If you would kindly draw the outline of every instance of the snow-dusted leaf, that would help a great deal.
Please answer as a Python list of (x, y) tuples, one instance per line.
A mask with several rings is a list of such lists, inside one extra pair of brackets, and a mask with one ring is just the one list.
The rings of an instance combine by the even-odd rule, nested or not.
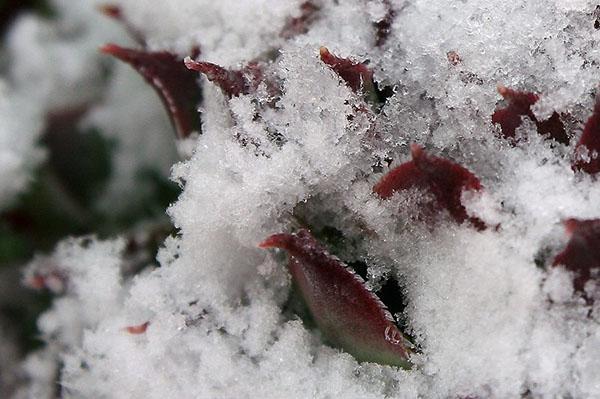
[(508, 104), (505, 108), (497, 109), (492, 116), (492, 123), (500, 124), (503, 137), (514, 142), (517, 128), (521, 125), (523, 116), (527, 117), (536, 124), (538, 133), (542, 135), (547, 135), (558, 142), (565, 144), (569, 144), (569, 138), (561, 121), (558, 113), (554, 112), (547, 120), (539, 121), (532, 112), (531, 107), (541, 98), (535, 93), (513, 90), (500, 85), (497, 90), (507, 102)]
[(260, 244), (260, 248), (283, 248), (289, 253), (289, 270), (295, 283), (299, 289), (321, 331), (328, 340), (350, 353), (359, 361), (369, 361), (409, 368), (409, 350), (402, 334), (395, 325), (392, 317), (376, 295), (365, 287), (364, 281), (336, 257), (332, 256), (307, 230), (301, 230), (294, 234), (283, 233), (272, 235)]
[[(245, 94), (249, 94), (255, 92), (259, 85), (266, 80), (263, 68), (261, 64), (257, 62), (250, 62), (242, 68), (238, 70), (230, 70), (209, 62), (195, 61), (189, 57), (185, 59), (185, 64), (188, 69), (194, 71), (204, 74), (208, 80), (219, 86), (225, 95), (230, 98)], [(277, 87), (275, 83), (271, 81), (267, 81), (267, 87), (270, 93), (275, 94)]]
[(157, 92), (161, 98), (167, 110), (178, 137), (186, 138), (193, 132), (200, 132), (200, 115), (197, 109), (201, 102), (201, 91), (196, 81), (195, 74), (187, 69), (177, 55), (166, 51), (155, 52), (124, 48), (114, 44), (108, 44), (101, 48), (102, 52), (109, 54), (131, 65)]
[(307, 32), (310, 26), (318, 17), (318, 11), (321, 9), (312, 1), (305, 1), (300, 6), (300, 15), (297, 17), (291, 17), (286, 20), (286, 23), (280, 33), (280, 36), (286, 39), (289, 39)]
[(573, 282), (574, 288), (583, 293), (587, 281), (592, 277), (592, 271), (595, 269), (600, 269), (600, 219), (591, 219), (587, 220), (575, 219), (568, 219), (564, 223), (567, 232), (570, 236), (569, 241), (563, 251), (556, 255), (553, 262), (553, 266), (557, 266), (561, 265), (575, 274)]
[(320, 47), (320, 59), (326, 64), (356, 93), (362, 92), (367, 95), (374, 93), (375, 89), (373, 79), (373, 71), (363, 63), (354, 61), (350, 59), (339, 57), (333, 54), (325, 47)]
[(384, 176), (380, 180), (373, 188), (374, 192), (384, 199), (390, 198), (395, 192), (415, 188), (424, 190), (432, 194), (435, 199), (434, 204), (427, 204), (429, 208), (425, 213), (437, 213), (445, 208), (458, 223), (468, 220), (478, 229), (485, 229), (485, 223), (478, 218), (469, 216), (461, 200), (462, 195), (464, 191), (472, 190), (477, 191), (482, 189), (479, 179), (467, 169), (449, 160), (427, 154), (420, 145), (412, 144), (411, 149), (412, 160), (404, 163), (393, 169)]
[(600, 97), (598, 97), (595, 104), (592, 114), (586, 122), (583, 133), (576, 146), (576, 158), (573, 164), (573, 169), (583, 171), (589, 174), (595, 174), (600, 172)]

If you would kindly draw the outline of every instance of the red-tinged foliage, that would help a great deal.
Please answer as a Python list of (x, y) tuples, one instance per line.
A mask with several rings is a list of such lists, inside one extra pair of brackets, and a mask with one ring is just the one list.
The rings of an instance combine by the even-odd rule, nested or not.
[(143, 323), (138, 325), (130, 326), (125, 327), (124, 330), (129, 333), (133, 335), (139, 335), (145, 333), (150, 323), (151, 322), (147, 321)]
[(293, 18), (292, 17), (288, 18), (283, 28), (280, 33), (280, 36), (286, 39), (289, 39), (307, 32), (310, 26), (318, 17), (318, 11), (321, 9), (311, 1), (305, 1), (300, 6), (301, 15)]
[(46, 289), (55, 294), (63, 293), (65, 291), (67, 284), (67, 278), (64, 273), (56, 269), (51, 270), (35, 272), (25, 278), (24, 283), (29, 288), (36, 290), (44, 290)]
[(374, 90), (373, 74), (372, 70), (362, 63), (352, 61), (352, 60), (335, 56), (325, 47), (320, 47), (320, 59), (331, 68), (341, 79), (345, 81), (350, 88), (357, 94), (361, 88), (363, 92), (368, 92)]
[(125, 17), (123, 12), (120, 6), (113, 4), (105, 4), (98, 7), (101, 13), (102, 13), (106, 16), (115, 20), (122, 24), (122, 25), (131, 37), (134, 40), (143, 47), (146, 47), (146, 39), (144, 34), (137, 28)]
[(393, 319), (385, 307), (377, 297), (365, 287), (364, 281), (356, 275), (341, 261), (327, 252), (306, 229), (294, 234), (283, 233), (272, 235), (260, 244), (260, 248), (283, 248), (289, 253), (289, 269), (293, 279), (323, 335), (332, 343), (350, 353), (359, 361), (370, 361), (404, 367), (408, 367), (409, 350), (406, 346), (404, 336), (393, 323)]
[(157, 92), (161, 98), (167, 110), (178, 137), (185, 138), (195, 131), (200, 132), (200, 116), (197, 109), (201, 102), (201, 91), (197, 83), (195, 74), (187, 69), (177, 55), (166, 51), (154, 52), (124, 48), (113, 44), (108, 44), (101, 48), (102, 52), (113, 56), (131, 65)]
[(208, 62), (194, 61), (189, 57), (185, 59), (185, 66), (189, 69), (204, 74), (208, 80), (220, 87), (224, 94), (230, 98), (244, 94), (254, 93), (262, 82), (266, 83), (268, 92), (271, 96), (275, 96), (279, 94), (279, 86), (273, 81), (267, 80), (261, 66), (258, 62), (251, 62), (246, 65), (240, 70), (229, 70), (215, 64)]
[(499, 85), (498, 91), (508, 103), (507, 107), (496, 110), (492, 116), (492, 123), (500, 124), (503, 137), (514, 142), (516, 129), (522, 124), (521, 116), (525, 116), (532, 120), (536, 125), (538, 133), (542, 135), (547, 135), (558, 142), (565, 144), (569, 144), (569, 138), (566, 133), (564, 126), (560, 119), (559, 114), (555, 112), (546, 120), (539, 122), (531, 110), (531, 106), (535, 104), (540, 98), (538, 94), (527, 92), (517, 91)]
[(375, 45), (378, 47), (383, 45), (387, 40), (391, 31), (391, 27), (395, 16), (395, 12), (391, 4), (390, 0), (383, 0), (383, 3), (386, 8), (386, 13), (384, 17), (379, 21), (374, 24), (376, 31), (376, 41)]
[(563, 265), (567, 270), (574, 272), (574, 288), (578, 291), (583, 292), (586, 283), (592, 276), (592, 270), (600, 267), (600, 219), (581, 220), (579, 219), (568, 219), (564, 223), (568, 235), (570, 233), (570, 238), (564, 250), (557, 255), (553, 262), (553, 266)]
[[(589, 174), (595, 174), (600, 172), (600, 95), (596, 101), (592, 115), (590, 116), (585, 125), (583, 133), (576, 146), (575, 155), (576, 153), (576, 158), (572, 166), (574, 170), (581, 170)], [(583, 157), (583, 153), (585, 153), (585, 157)]]
[(435, 199), (434, 204), (428, 204), (431, 209), (427, 211), (437, 213), (443, 209), (447, 210), (454, 219), (459, 223), (469, 220), (477, 229), (482, 230), (486, 228), (485, 223), (476, 217), (469, 217), (461, 201), (462, 192), (470, 190), (478, 191), (482, 188), (479, 179), (467, 169), (449, 160), (426, 154), (421, 146), (414, 144), (411, 147), (412, 160), (400, 165), (389, 172), (374, 186), (373, 191), (384, 199), (390, 198), (396, 192), (413, 188), (417, 188), (431, 193)]
[(450, 64), (454, 66), (458, 65), (462, 60), (459, 54), (455, 51), (450, 51), (448, 52), (447, 53), (447, 59)]

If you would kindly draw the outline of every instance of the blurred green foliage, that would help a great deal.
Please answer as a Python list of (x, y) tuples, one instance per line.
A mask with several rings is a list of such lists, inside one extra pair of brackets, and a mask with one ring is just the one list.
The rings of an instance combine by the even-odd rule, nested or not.
[(145, 169), (138, 174), (136, 183), (146, 187), (147, 196), (120, 215), (98, 209), (96, 200), (106, 187), (113, 173), (112, 158), (118, 143), (103, 136), (99, 131), (92, 129), (83, 130), (78, 127), (79, 117), (50, 121), (41, 142), (49, 154), (46, 161), (36, 170), (28, 190), (15, 200), (14, 205), (0, 214), (0, 272), (19, 293), (18, 299), (0, 302), (0, 314), (14, 326), (18, 334), (23, 352), (37, 348), (40, 344), (36, 322), (38, 315), (50, 306), (51, 295), (46, 292), (35, 292), (20, 286), (21, 270), (17, 267), (28, 262), (34, 255), (51, 252), (57, 243), (66, 237), (95, 234), (102, 238), (125, 235), (139, 223), (148, 220), (164, 221), (165, 226), (151, 230), (152, 239), (148, 241), (146, 250), (154, 256), (160, 244), (166, 236), (173, 233), (173, 229), (165, 215), (166, 207), (177, 199), (180, 188), (155, 170)]

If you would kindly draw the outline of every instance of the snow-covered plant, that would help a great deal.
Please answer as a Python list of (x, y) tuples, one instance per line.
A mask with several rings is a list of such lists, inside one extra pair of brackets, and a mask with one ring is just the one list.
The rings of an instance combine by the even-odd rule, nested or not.
[[(0, 165), (4, 165), (0, 248), (15, 248), (0, 271), (13, 279), (17, 270), (24, 285), (41, 293), (37, 297), (22, 289), (12, 295), (0, 295), (0, 304), (22, 295), (26, 313), (38, 318), (33, 333), (0, 316), (0, 352), (8, 363), (0, 366), (0, 381), (7, 396), (46, 398), (591, 398), (600, 396), (600, 114), (600, 54), (597, 49), (600, 7), (588, 0), (461, 0), (247, 0), (119, 0), (112, 2), (52, 0), (52, 17), (24, 13), (11, 25), (1, 52), (6, 71), (0, 89)], [(41, 345), (21, 344), (28, 354), (16, 354), (18, 332), (40, 337)]]

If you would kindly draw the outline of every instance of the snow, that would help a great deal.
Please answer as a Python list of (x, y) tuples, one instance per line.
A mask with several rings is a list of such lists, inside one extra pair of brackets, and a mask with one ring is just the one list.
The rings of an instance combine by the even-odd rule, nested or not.
[[(113, 75), (105, 97), (102, 102), (93, 108), (84, 120), (83, 125), (95, 128), (117, 145), (112, 160), (112, 175), (107, 188), (98, 202), (98, 206), (106, 213), (121, 213), (133, 208), (144, 196), (149, 194), (151, 187), (145, 187), (139, 178), (141, 172), (155, 170), (162, 176), (168, 176), (172, 164), (177, 160), (176, 147), (173, 139), (174, 135), (168, 117), (154, 91), (127, 65), (118, 63), (113, 71)], [(127, 201), (120, 200), (125, 196)]]
[(0, 209), (6, 208), (13, 204), (17, 194), (23, 191), (32, 179), (32, 174), (36, 167), (44, 158), (44, 151), (37, 143), (44, 123), (42, 114), (37, 104), (29, 102), (25, 94), (9, 86), (6, 81), (0, 80), (0, 133), (0, 168), (3, 172), (0, 177), (0, 184), (3, 188), (0, 194)]
[[(364, 1), (319, 1), (320, 15), (306, 33), (285, 41), (278, 36), (288, 16), (296, 15), (301, 2), (259, 1), (248, 2), (181, 1), (118, 1), (134, 25), (142, 27), (153, 49), (171, 49), (184, 57), (194, 43), (201, 45), (201, 59), (234, 68), (276, 49), (278, 56), (265, 67), (282, 82), (282, 94), (271, 107), (265, 89), (230, 99), (209, 82), (203, 82), (203, 134), (180, 144), (190, 156), (173, 166), (175, 146), (165, 114), (151, 91), (126, 69), (117, 66), (108, 82), (99, 79), (102, 64), (90, 43), (108, 39), (97, 26), (82, 43), (44, 34), (44, 23), (27, 16), (15, 26), (8, 42), (16, 58), (12, 80), (27, 93), (39, 85), (42, 99), (25, 102), (14, 127), (2, 132), (16, 112), (0, 104), (0, 140), (26, 132), (22, 147), (6, 139), (7, 156), (0, 156), (10, 174), (11, 193), (21, 190), (40, 156), (35, 144), (44, 111), (74, 103), (99, 102), (86, 121), (121, 141), (114, 165), (120, 170), (100, 203), (109, 209), (119, 195), (143, 196), (143, 191), (126, 193), (137, 170), (151, 164), (166, 173), (168, 167), (184, 192), (167, 211), (179, 233), (167, 239), (157, 257), (160, 267), (151, 267), (132, 277), (125, 274), (124, 240), (67, 239), (49, 256), (67, 277), (67, 289), (37, 321), (46, 345), (21, 365), (30, 382), (20, 392), (23, 397), (50, 397), (54, 374), (58, 374), (64, 397), (354, 398), (559, 397), (599, 397), (599, 306), (571, 289), (572, 274), (548, 265), (568, 240), (560, 224), (565, 218), (600, 218), (600, 186), (594, 177), (574, 173), (570, 166), (574, 145), (555, 145), (537, 134), (534, 124), (525, 119), (516, 134), (523, 139), (515, 146), (499, 138), (490, 118), (500, 101), (497, 84), (543, 94), (533, 112), (542, 119), (555, 111), (569, 114), (578, 123), (566, 123), (568, 133), (576, 138), (591, 110), (600, 64), (591, 14), (595, 6), (592, 2), (532, 1), (495, 2), (482, 0), (390, 2), (397, 15), (385, 45), (375, 48), (373, 22), (385, 15), (385, 1), (370, 5), (365, 13)], [(271, 233), (286, 232), (306, 222), (316, 229), (335, 226), (347, 239), (340, 258), (367, 262), (370, 287), (391, 275), (401, 282), (397, 295), (407, 299), (404, 319), (419, 348), (412, 371), (356, 361), (345, 352), (327, 346), (318, 333), (285, 308), (291, 284), (282, 256), (255, 247)], [(454, 160), (481, 178), (483, 195), (465, 198), (467, 210), (490, 225), (484, 232), (444, 219), (433, 228), (420, 222), (413, 211), (423, 193), (411, 190), (381, 201), (371, 189), (385, 172), (407, 160), (410, 143), (420, 143), (433, 154)], [(317, 57), (322, 44), (336, 55), (369, 62), (380, 85), (395, 85), (395, 92), (378, 115)], [(87, 28), (92, 6), (86, 2), (61, 18)], [(146, 332), (134, 335), (125, 328), (149, 321)], [(53, 57), (65, 57), (65, 68), (46, 69)], [(372, 166), (387, 156), (393, 161), (378, 172)], [(461, 59), (456, 66), (448, 62), (447, 53), (455, 50)], [(280, 144), (269, 138), (274, 130), (284, 138)], [(548, 249), (545, 266), (535, 261)], [(25, 54), (41, 61), (26, 63)], [(25, 118), (29, 106), (36, 118)]]
[(24, 14), (14, 23), (6, 38), (8, 57), (10, 61), (9, 77), (25, 91), (31, 94), (32, 102), (43, 104), (50, 111), (59, 111), (69, 107), (89, 103), (100, 95), (102, 88), (102, 81), (107, 65), (107, 59), (97, 51), (98, 43), (113, 40), (123, 35), (119, 28), (97, 12), (94, 7), (100, 2), (89, 0), (74, 2), (66, 0), (52, 1), (59, 16), (57, 20), (48, 20), (38, 16)]
[(12, 25), (5, 40), (6, 47), (4, 57), (7, 64), (7, 74), (0, 79), (0, 142), (0, 166), (3, 172), (0, 182), (3, 188), (0, 198), (0, 209), (12, 206), (15, 196), (27, 188), (33, 173), (44, 159), (44, 150), (40, 148), (39, 141), (46, 125), (48, 116), (72, 108), (84, 106), (98, 97), (102, 88), (101, 81), (105, 67), (96, 50), (97, 42), (118, 36), (115, 32), (108, 34), (102, 32), (111, 32), (104, 24), (87, 24), (93, 14), (93, 1), (79, 1), (75, 7), (70, 1), (58, 1), (54, 4), (61, 17), (53, 22), (37, 16), (24, 14)]

